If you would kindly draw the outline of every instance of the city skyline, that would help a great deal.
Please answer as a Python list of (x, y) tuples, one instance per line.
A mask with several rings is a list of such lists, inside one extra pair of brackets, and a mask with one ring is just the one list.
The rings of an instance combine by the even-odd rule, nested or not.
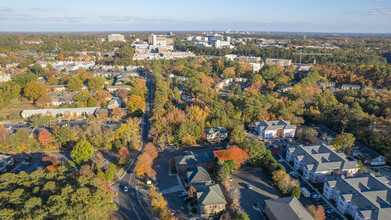
[(226, 1), (216, 1), (210, 2), (202, 0), (190, 4), (175, 0), (163, 1), (150, 0), (147, 4), (141, 2), (118, 0), (114, 5), (104, 1), (79, 1), (55, 2), (46, 0), (34, 1), (17, 0), (12, 2), (4, 2), (0, 8), (0, 30), (4, 32), (112, 32), (155, 31), (222, 31), (228, 29), (242, 31), (300, 32), (358, 33), (391, 33), (391, 2), (387, 0), (373, 0), (317, 1), (301, 0), (293, 1), (283, 0), (272, 2), (247, 0), (239, 3), (230, 0)]

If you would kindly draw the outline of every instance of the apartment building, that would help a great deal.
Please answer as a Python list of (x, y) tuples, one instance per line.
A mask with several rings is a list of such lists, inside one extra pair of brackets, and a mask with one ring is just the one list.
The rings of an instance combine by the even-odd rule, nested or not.
[(391, 187), (387, 178), (385, 177), (377, 177), (372, 174), (366, 173), (364, 174), (358, 174), (353, 177), (348, 177), (340, 176), (326, 179), (324, 183), (323, 193), (326, 198), (334, 200), (338, 209), (344, 214), (348, 214), (352, 216), (354, 220), (362, 220), (366, 219), (375, 220), (386, 220), (391, 219)]
[(290, 121), (282, 120), (273, 120), (269, 121), (258, 121), (254, 123), (254, 130), (261, 136), (265, 139), (282, 138), (293, 138), (295, 134), (296, 128), (296, 126), (290, 124)]
[(266, 64), (269, 65), (276, 65), (286, 67), (286, 66), (290, 66), (291, 64), (291, 60), (285, 59), (272, 59), (268, 58), (270, 59), (266, 59)]
[(311, 145), (307, 146), (299, 145), (288, 146), (287, 151), (286, 157), (287, 161), (293, 161), (295, 169), (303, 172), (304, 177), (315, 183), (319, 183), (323, 182), (325, 178), (331, 175), (335, 175), (342, 174), (349, 176), (355, 174), (358, 170), (358, 165), (356, 161), (348, 161), (345, 157), (345, 153), (339, 153), (335, 152), (333, 146), (322, 143), (323, 144), (317, 145)]
[(124, 36), (125, 35), (117, 34), (111, 34), (109, 35), (108, 36), (108, 40), (109, 42), (116, 41), (123, 41), (123, 42), (125, 41)]

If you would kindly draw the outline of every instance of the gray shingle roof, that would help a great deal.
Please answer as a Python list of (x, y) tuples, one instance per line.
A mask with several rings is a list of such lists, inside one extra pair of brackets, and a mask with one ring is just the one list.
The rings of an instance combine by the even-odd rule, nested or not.
[(212, 160), (208, 154), (204, 152), (202, 153), (193, 154), (177, 156), (174, 158), (177, 165), (189, 165), (193, 164), (206, 163), (212, 161)]
[(296, 197), (284, 197), (286, 198), (282, 198), (265, 200), (266, 205), (270, 210), (276, 218), (278, 220), (312, 220), (314, 219), (304, 207), (297, 199)]
[(189, 181), (189, 183), (196, 184), (201, 184), (211, 182), (211, 178), (208, 172), (205, 167), (201, 166), (197, 166), (199, 167), (192, 167), (186, 168), (186, 176)]
[(342, 176), (330, 178), (326, 179), (326, 181), (331, 187), (335, 187), (339, 190), (346, 201), (349, 201), (357, 206), (357, 209), (365, 218), (373, 220), (387, 219), (391, 219), (391, 207), (390, 203), (391, 199), (391, 187), (388, 181), (385, 177), (375, 177), (373, 174), (365, 173), (363, 174), (357, 174), (353, 177), (346, 177)]
[(290, 124), (290, 121), (280, 120), (273, 120), (269, 121), (261, 121), (255, 122), (255, 126), (262, 130), (269, 130), (286, 129), (296, 129), (296, 126)]
[(318, 145), (311, 145), (307, 146), (299, 145), (290, 146), (288, 149), (291, 153), (295, 154), (297, 159), (305, 164), (306, 164), (307, 169), (316, 172), (332, 171), (337, 169), (344, 170), (354, 169), (358, 168), (357, 162), (353, 161), (348, 161), (343, 153), (338, 153), (334, 151), (334, 147), (331, 145), (322, 144)]
[(225, 204), (227, 203), (219, 185), (215, 184), (213, 185), (195, 186), (198, 204), (202, 206), (215, 205)]

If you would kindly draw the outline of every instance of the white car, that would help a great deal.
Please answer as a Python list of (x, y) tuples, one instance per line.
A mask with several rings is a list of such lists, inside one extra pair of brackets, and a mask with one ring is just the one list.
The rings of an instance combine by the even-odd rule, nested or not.
[(317, 198), (319, 198), (321, 197), (317, 194), (315, 194), (311, 197), (315, 199)]
[(249, 184), (247, 185), (248, 189), (252, 190), (252, 186), (253, 185)]
[(128, 191), (128, 187), (126, 186), (124, 186), (124, 192), (127, 192)]
[(24, 165), (28, 165), (30, 163), (26, 161), (22, 161), (21, 164)]

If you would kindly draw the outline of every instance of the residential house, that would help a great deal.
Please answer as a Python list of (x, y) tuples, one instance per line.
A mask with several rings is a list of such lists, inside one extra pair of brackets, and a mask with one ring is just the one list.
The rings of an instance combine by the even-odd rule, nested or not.
[(67, 86), (63, 85), (49, 85), (47, 90), (51, 92), (58, 92), (65, 91), (67, 90)]
[(52, 99), (48, 104), (50, 107), (50, 105), (55, 106), (59, 106), (63, 104), (73, 104), (74, 102), (74, 98), (76, 95), (76, 93), (74, 92), (71, 92), (67, 93), (54, 93), (49, 95), (53, 98)]
[(186, 170), (186, 177), (188, 184), (193, 186), (200, 185), (210, 185), (212, 182), (211, 178), (207, 170), (204, 166), (199, 166), (195, 167), (187, 167)]
[(20, 63), (18, 62), (11, 62), (6, 64), (5, 68), (9, 69), (10, 68), (14, 68), (19, 67)]
[(299, 145), (288, 146), (286, 156), (287, 161), (293, 161), (295, 169), (303, 171), (303, 176), (307, 179), (315, 183), (323, 182), (325, 178), (331, 175), (335, 175), (342, 174), (349, 176), (355, 174), (358, 170), (358, 165), (356, 161), (351, 161), (347, 160), (344, 153), (338, 153), (334, 151), (334, 147), (331, 145), (323, 144), (318, 145), (311, 145), (307, 146)]
[(201, 185), (195, 186), (197, 198), (197, 200), (199, 208), (199, 213), (202, 218), (207, 218), (212, 214), (216, 214), (221, 212), (225, 210), (225, 206), (227, 203), (223, 193), (222, 192), (220, 187), (217, 183), (213, 185)]
[(387, 160), (388, 159), (375, 151), (362, 144), (356, 142), (355, 145), (354, 149), (353, 156), (358, 158), (364, 161), (364, 164), (369, 164), (373, 166), (384, 165), (386, 164)]
[(12, 166), (14, 163), (13, 157), (7, 155), (1, 154), (0, 155), (0, 172), (5, 172), (7, 171), (7, 167)]
[(111, 100), (110, 100), (107, 106), (109, 109), (120, 108), (122, 104), (122, 100), (119, 98), (115, 98)]
[(341, 87), (342, 90), (360, 90), (361, 88), (361, 86), (359, 85), (346, 84), (342, 84)]
[(209, 155), (208, 153), (204, 152), (197, 153), (189, 152), (191, 153), (186, 155), (176, 156), (174, 159), (176, 165), (176, 169), (178, 173), (180, 173), (185, 172), (187, 167), (189, 167), (206, 166), (209, 170), (213, 165), (213, 160)]
[(311, 215), (306, 209), (299, 201), (296, 197), (286, 197), (282, 198), (265, 200), (265, 213), (269, 220), (312, 220), (314, 219)]
[(254, 123), (254, 130), (261, 136), (265, 139), (282, 138), (293, 138), (295, 134), (296, 128), (296, 126), (290, 124), (290, 121), (282, 120), (274, 120), (270, 121), (258, 121)]
[(226, 139), (228, 136), (228, 132), (225, 128), (221, 127), (213, 127), (209, 128), (206, 128), (205, 131), (206, 135), (206, 139), (210, 142), (219, 141)]
[(324, 196), (328, 199), (335, 200), (337, 209), (343, 213), (351, 215), (354, 220), (386, 220), (391, 219), (391, 187), (387, 178), (382, 176), (377, 178), (374, 174), (364, 173), (362, 174), (358, 174), (352, 177), (348, 177), (340, 176), (326, 179), (324, 183), (323, 192)]
[(110, 92), (114, 92), (120, 89), (124, 89), (129, 90), (131, 89), (131, 86), (127, 85), (117, 85), (115, 86), (107, 86), (107, 90)]
[(4, 82), (11, 81), (11, 75), (10, 74), (2, 73), (0, 70), (0, 82)]
[(23, 118), (28, 118), (32, 116), (33, 115), (46, 115), (55, 117), (74, 116), (93, 115), (96, 111), (99, 108), (95, 107), (88, 107), (84, 108), (71, 108), (51, 109), (35, 109), (25, 110), (21, 112), (22, 119)]

